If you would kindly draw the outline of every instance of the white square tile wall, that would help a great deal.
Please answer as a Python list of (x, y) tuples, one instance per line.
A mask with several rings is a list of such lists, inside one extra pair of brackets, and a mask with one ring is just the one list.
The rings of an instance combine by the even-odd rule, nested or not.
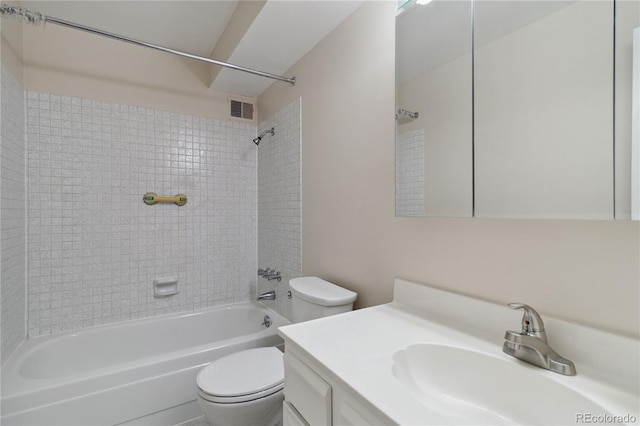
[(261, 268), (271, 268), (281, 272), (283, 278), (280, 282), (259, 277), (257, 289), (258, 294), (272, 289), (276, 291), (276, 300), (264, 302), (286, 318), (291, 319), (291, 301), (286, 298), (289, 279), (301, 276), (301, 99), (297, 99), (259, 125), (258, 134), (274, 126), (276, 134), (265, 136), (258, 147), (258, 263)]
[[(257, 130), (254, 125), (165, 112), (144, 108), (27, 91), (28, 331), (31, 336), (247, 300), (256, 280), (257, 240), (256, 146), (251, 142)], [(179, 279), (179, 294), (165, 298), (153, 298), (153, 279), (173, 276)], [(187, 194), (188, 202), (183, 208), (172, 204), (145, 205), (141, 199), (147, 191), (162, 195)]]
[(420, 129), (413, 131), (399, 134), (396, 146), (396, 216), (425, 216), (425, 188), (424, 184), (425, 150), (424, 129)]
[(0, 198), (0, 249), (1, 255), (0, 288), (1, 292), (0, 297), (0, 365), (26, 337), (25, 316), (25, 157), (24, 134), (24, 89), (6, 68), (2, 66), (0, 80), (0, 167), (1, 175)]

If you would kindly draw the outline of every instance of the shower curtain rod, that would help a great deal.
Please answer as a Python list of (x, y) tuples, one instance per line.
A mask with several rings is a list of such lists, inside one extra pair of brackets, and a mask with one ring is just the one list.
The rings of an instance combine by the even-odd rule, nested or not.
[(51, 23), (58, 25), (91, 33), (124, 42), (165, 52), (184, 57), (209, 63), (236, 70), (288, 83), (295, 85), (296, 77), (286, 77), (241, 66), (216, 60), (195, 55), (130, 38), (82, 25), (34, 12), (21, 8), (7, 5), (3, 3), (0, 8), (0, 14), (3, 16), (15, 16), (31, 24), (37, 25)]

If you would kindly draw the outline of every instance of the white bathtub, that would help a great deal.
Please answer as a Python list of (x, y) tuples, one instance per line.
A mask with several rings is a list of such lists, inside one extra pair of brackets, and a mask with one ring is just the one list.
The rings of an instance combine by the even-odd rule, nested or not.
[[(211, 361), (232, 352), (253, 347), (282, 345), (282, 340), (275, 333), (276, 328), (289, 322), (284, 318), (260, 304), (247, 302), (198, 311), (127, 322), (66, 333), (29, 339), (8, 359), (1, 370), (1, 425), (127, 425), (176, 424), (199, 416), (195, 379), (198, 371)], [(269, 329), (262, 325), (264, 315), (269, 315), (273, 322)]]

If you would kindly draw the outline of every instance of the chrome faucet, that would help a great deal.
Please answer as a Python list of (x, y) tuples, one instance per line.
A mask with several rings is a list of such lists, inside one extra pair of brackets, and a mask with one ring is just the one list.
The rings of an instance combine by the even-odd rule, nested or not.
[(565, 375), (576, 375), (576, 370), (573, 362), (562, 357), (557, 353), (548, 345), (543, 321), (536, 311), (531, 307), (525, 304), (519, 303), (510, 303), (509, 307), (513, 309), (524, 309), (524, 314), (522, 320), (522, 332), (506, 331), (503, 352), (529, 363)]
[(281, 281), (282, 278), (281, 273), (282, 272), (277, 271), (272, 271), (272, 272), (263, 276), (265, 278), (270, 281), (276, 279), (274, 280)]
[(258, 270), (258, 276), (260, 276), (270, 281), (276, 279), (274, 280), (280, 281), (282, 280), (282, 276), (280, 271), (276, 271), (275, 269), (268, 268), (264, 269), (260, 268)]
[(276, 298), (276, 296), (275, 291), (271, 290), (273, 291), (268, 291), (259, 295), (257, 298), (257, 301), (264, 300), (275, 300)]
[(264, 269), (260, 268), (258, 270), (258, 276), (260, 276), (264, 277), (272, 272), (273, 271), (269, 268)]

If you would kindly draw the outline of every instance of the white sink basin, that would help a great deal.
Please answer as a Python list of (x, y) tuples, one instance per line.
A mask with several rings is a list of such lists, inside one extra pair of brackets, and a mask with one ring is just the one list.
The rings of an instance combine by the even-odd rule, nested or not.
[[(393, 375), (405, 385), (412, 395), (439, 417), (447, 419), (453, 424), (578, 424), (580, 414), (603, 415), (608, 414), (605, 410), (579, 393), (548, 377), (546, 372), (536, 367), (483, 353), (451, 346), (423, 343), (411, 345), (393, 354)], [(563, 376), (564, 381), (572, 378)]]

